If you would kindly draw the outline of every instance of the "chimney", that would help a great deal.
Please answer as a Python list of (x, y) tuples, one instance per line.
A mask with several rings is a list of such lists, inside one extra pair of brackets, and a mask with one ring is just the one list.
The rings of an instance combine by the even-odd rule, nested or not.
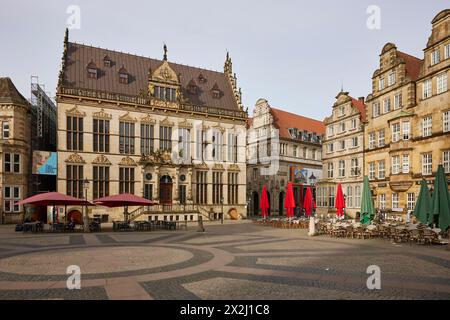
[(358, 100), (364, 103), (365, 101), (365, 97), (359, 97)]

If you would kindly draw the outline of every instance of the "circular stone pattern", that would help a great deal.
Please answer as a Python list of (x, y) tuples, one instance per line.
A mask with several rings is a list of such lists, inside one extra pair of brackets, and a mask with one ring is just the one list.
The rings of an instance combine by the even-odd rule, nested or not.
[(47, 251), (32, 253), (10, 257), (0, 260), (0, 271), (10, 273), (34, 275), (66, 275), (67, 266), (76, 265), (80, 267), (82, 274), (97, 274), (128, 271), (155, 268), (171, 265), (183, 262), (192, 258), (193, 254), (188, 251), (173, 248), (161, 247), (127, 246), (109, 247), (94, 248), (74, 249)]

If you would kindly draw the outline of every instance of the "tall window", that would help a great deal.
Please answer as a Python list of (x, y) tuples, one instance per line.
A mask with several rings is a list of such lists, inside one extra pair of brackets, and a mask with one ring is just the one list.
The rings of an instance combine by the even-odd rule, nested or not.
[(422, 97), (424, 99), (431, 97), (432, 93), (432, 81), (433, 80), (429, 79), (423, 82), (422, 88), (423, 92)]
[(334, 207), (335, 203), (335, 188), (333, 187), (329, 187), (328, 190), (328, 203), (330, 207)]
[(378, 131), (378, 146), (381, 147), (385, 146), (385, 130), (383, 129)]
[(357, 125), (357, 120), (358, 119), (354, 118), (352, 119), (351, 120), (351, 129), (356, 129)]
[(359, 174), (359, 163), (358, 158), (352, 158), (351, 161), (351, 175), (354, 176), (358, 176)]
[(341, 140), (339, 144), (340, 144), (340, 150), (345, 150), (345, 140)]
[(333, 164), (334, 163), (330, 162), (328, 164), (328, 178), (333, 178)]
[(409, 173), (410, 168), (409, 159), (409, 155), (407, 154), (403, 154), (402, 157), (402, 173)]
[(119, 125), (119, 152), (122, 154), (134, 154), (135, 152), (135, 124), (130, 122), (120, 122)]
[(449, 132), (450, 130), (450, 111), (447, 111), (443, 112), (443, 132)]
[(394, 110), (396, 110), (402, 107), (402, 93), (398, 93), (394, 95)]
[(339, 123), (340, 133), (342, 133), (346, 131), (345, 122), (343, 121)]
[(358, 208), (361, 206), (361, 186), (355, 186), (355, 207)]
[(389, 74), (388, 77), (388, 86), (394, 85), (396, 81), (396, 74), (393, 72)]
[(370, 162), (369, 165), (369, 178), (370, 180), (374, 180), (375, 178), (375, 162)]
[(352, 137), (351, 142), (352, 140), (352, 147), (358, 147), (358, 137)]
[(154, 151), (154, 125), (150, 124), (141, 124), (141, 155), (148, 155)]
[(339, 177), (345, 177), (345, 161), (343, 160), (339, 160)]
[(432, 153), (428, 153), (426, 154), (422, 154), (422, 174), (425, 175), (431, 175), (432, 173)]
[(9, 123), (8, 121), (4, 121), (2, 122), (1, 123), (1, 127), (2, 133), (1, 138), (4, 139), (9, 139), (10, 135), (10, 130)]
[(399, 194), (397, 193), (392, 193), (392, 209), (398, 209), (399, 207)]
[(21, 173), (21, 154), (4, 153), (4, 171), (10, 173)]
[(179, 129), (178, 130), (178, 135), (179, 135), (178, 139), (179, 147), (178, 145), (179, 151), (179, 157), (187, 162), (190, 158), (190, 129), (185, 128), (181, 128)]
[(450, 58), (450, 44), (446, 44), (448, 45), (445, 45), (444, 50), (444, 55), (445, 59), (446, 59)]
[(334, 135), (334, 127), (335, 126), (331, 125), (327, 128), (328, 133), (328, 137), (330, 137)]
[[(206, 132), (200, 129), (199, 129), (197, 130), (196, 131), (196, 139), (195, 144), (196, 142), (196, 159), (199, 160), (204, 160), (203, 156), (204, 154), (204, 147), (203, 142), (206, 141)], [(253, 158), (253, 156), (252, 155), (252, 159), (256, 159), (256, 153)]]
[(396, 174), (400, 173), (400, 156), (393, 156), (391, 159), (391, 172), (392, 174)]
[(427, 116), (422, 119), (422, 135), (423, 137), (427, 137), (432, 135), (432, 116)]
[(159, 145), (160, 150), (164, 150), (171, 151), (172, 149), (172, 127), (164, 126), (160, 126), (160, 147)]
[(186, 185), (179, 185), (179, 202), (182, 204), (186, 204)]
[(384, 113), (387, 113), (391, 111), (391, 108), (390, 97), (388, 97), (384, 99)]
[(223, 134), (219, 131), (213, 131), (212, 140), (212, 159), (215, 161), (222, 161), (223, 155)]
[(149, 200), (153, 200), (153, 184), (149, 183), (145, 183), (144, 188), (144, 198)]
[(93, 169), (93, 199), (101, 198), (104, 197), (109, 196), (109, 182), (110, 178), (109, 171), (109, 167), (107, 166), (94, 166)]
[(351, 186), (347, 186), (347, 196), (346, 201), (347, 199), (347, 204), (346, 204), (348, 208), (352, 208), (353, 206), (353, 187)]
[(374, 149), (376, 146), (375, 136), (375, 132), (370, 132), (369, 135), (369, 149)]
[(385, 177), (385, 160), (380, 160), (382, 161), (378, 161), (378, 179), (384, 179)]
[(221, 202), (222, 197), (223, 185), (222, 176), (223, 176), (222, 172), (212, 172), (213, 178), (213, 188), (212, 190), (213, 204), (220, 204)]
[(84, 198), (83, 191), (83, 176), (84, 178), (83, 170), (83, 166), (81, 165), (67, 165), (66, 168), (66, 192), (67, 194), (76, 198)]
[(327, 146), (327, 150), (329, 154), (330, 153), (334, 151), (334, 145), (333, 143), (329, 143)]
[(445, 150), (447, 151), (443, 151), (442, 160), (443, 158), (443, 165), (445, 173), (450, 173), (450, 150)]
[(379, 194), (379, 208), (382, 210), (386, 209), (386, 195), (384, 194)]
[(93, 151), (96, 152), (109, 152), (110, 130), (109, 131), (110, 125), (110, 121), (108, 120), (97, 119), (93, 119)]
[(437, 76), (436, 81), (437, 79), (437, 94), (439, 94), (447, 91), (448, 86), (447, 79), (447, 72), (445, 72)]
[(392, 124), (392, 142), (396, 142), (400, 140), (400, 123), (396, 123)]
[(79, 117), (71, 116), (67, 116), (66, 121), (67, 119), (67, 150), (80, 151), (84, 150), (83, 149), (83, 118)]
[(122, 194), (127, 193), (134, 194), (135, 190), (135, 169), (130, 167), (120, 167), (119, 170), (119, 193)]
[(207, 171), (197, 171), (196, 174), (196, 203), (201, 204), (206, 204), (207, 202)]
[(237, 204), (238, 202), (238, 173), (234, 173), (230, 172), (228, 174), (228, 204)]
[(410, 123), (409, 121), (407, 122), (402, 122), (403, 139), (404, 140), (409, 140), (410, 138)]
[[(237, 162), (238, 144), (238, 138), (237, 134), (229, 133), (228, 136), (228, 155), (227, 157), (229, 162)], [(296, 150), (296, 149), (297, 148), (293, 149)]]
[(373, 117), (378, 117), (380, 114), (381, 109), (380, 104), (379, 102), (374, 102), (372, 106)]
[(155, 86), (154, 89), (154, 97), (158, 98), (157, 99), (174, 102), (177, 100), (176, 95), (176, 89), (171, 88), (167, 88), (158, 86)]
[(384, 78), (380, 78), (379, 81), (379, 91), (383, 90), (385, 87), (385, 80)]
[(407, 193), (407, 210), (410, 211), (414, 210), (415, 204), (415, 194), (413, 193)]
[(431, 53), (431, 65), (434, 65), (440, 62), (440, 53), (439, 49), (437, 49), (432, 52)]
[(3, 199), (4, 197), (3, 205), (3, 209), (5, 213), (16, 213), (21, 211), (20, 208), (21, 206), (16, 203), (20, 201), (21, 195), (20, 197), (21, 191), (20, 187), (14, 186), (5, 186), (3, 190), (4, 190)]

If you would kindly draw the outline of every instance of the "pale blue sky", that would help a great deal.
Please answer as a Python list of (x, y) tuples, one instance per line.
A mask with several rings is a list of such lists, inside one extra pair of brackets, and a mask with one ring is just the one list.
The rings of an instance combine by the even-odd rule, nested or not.
[[(68, 5), (78, 5), (81, 10), (81, 30), (70, 30), (71, 41), (162, 59), (162, 43), (167, 43), (169, 61), (222, 71), (226, 50), (230, 51), (234, 69), (238, 77), (238, 85), (242, 87), (244, 105), (252, 109), (258, 98), (266, 98), (272, 106), (322, 120), (329, 112), (343, 81), (345, 90), (355, 97), (367, 95), (371, 89), (371, 76), (378, 65), (381, 48), (387, 42), (394, 42), (400, 50), (421, 58), (431, 29), (431, 21), (437, 13), (448, 6), (448, 1), (440, 0), (387, 0), (293, 1), (241, 0), (215, 1), (211, 0), (166, 1), (73, 1), (50, 0), (36, 1), (0, 1), (0, 76), (10, 76), (24, 96), (29, 97), (30, 75), (37, 75), (54, 96), (62, 51), (64, 30), (69, 16), (66, 12)], [(365, 26), (368, 15), (365, 11), (370, 4), (381, 8), (381, 30), (370, 30)]]

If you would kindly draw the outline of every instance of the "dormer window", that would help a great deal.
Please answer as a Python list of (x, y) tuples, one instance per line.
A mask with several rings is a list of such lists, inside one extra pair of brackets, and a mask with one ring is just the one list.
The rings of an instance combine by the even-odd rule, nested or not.
[(198, 77), (199, 84), (200, 83), (206, 83), (206, 78), (202, 75), (204, 74), (200, 74)]
[(193, 94), (193, 95), (197, 94), (198, 90), (198, 88), (194, 80), (193, 79), (188, 83), (187, 88), (188, 93)]
[(213, 98), (218, 99), (221, 97), (221, 92), (216, 82), (215, 85), (213, 87), (211, 91), (213, 96)]
[(109, 56), (106, 55), (103, 60), (105, 68), (106, 67), (111, 67), (112, 63), (111, 58), (110, 60)]
[(119, 71), (119, 82), (123, 84), (128, 84), (129, 80), (129, 76), (126, 69), (125, 69), (123, 65)]
[(96, 65), (91, 59), (91, 61), (87, 66), (87, 72), (88, 78), (93, 79), (97, 79), (97, 72), (98, 70)]

